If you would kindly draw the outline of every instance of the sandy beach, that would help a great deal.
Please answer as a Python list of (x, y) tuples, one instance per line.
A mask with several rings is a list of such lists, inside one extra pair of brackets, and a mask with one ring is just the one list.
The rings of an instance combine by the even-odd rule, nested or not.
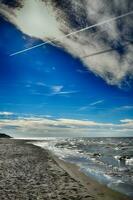
[(53, 200), (51, 199), (60, 200), (129, 200), (130, 198), (125, 196), (106, 187), (92, 180), (81, 172), (79, 170), (77, 167), (69, 163), (60, 160), (56, 157), (46, 150), (40, 148), (31, 144), (27, 144), (27, 141), (21, 140), (5, 139), (1, 139), (0, 142), (0, 199), (3, 200)]

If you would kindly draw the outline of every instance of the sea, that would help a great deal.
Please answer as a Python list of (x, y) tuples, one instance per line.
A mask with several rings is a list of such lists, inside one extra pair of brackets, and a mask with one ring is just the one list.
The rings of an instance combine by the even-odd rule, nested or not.
[(33, 142), (33, 144), (49, 150), (61, 159), (68, 162), (72, 163), (80, 167), (80, 170), (93, 179), (111, 188), (127, 195), (133, 197), (133, 138), (104, 138), (86, 138), (88, 137), (80, 138), (59, 138), (46, 138), (43, 140)]

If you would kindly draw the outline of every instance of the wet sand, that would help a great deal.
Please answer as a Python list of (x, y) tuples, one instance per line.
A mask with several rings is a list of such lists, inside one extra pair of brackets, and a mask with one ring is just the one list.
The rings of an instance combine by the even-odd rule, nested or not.
[(47, 151), (31, 144), (27, 144), (25, 140), (0, 139), (0, 199), (3, 200), (59, 200), (129, 200), (129, 198), (125, 196), (113, 191), (102, 185), (92, 180), (79, 171), (77, 167), (69, 163), (60, 160)]

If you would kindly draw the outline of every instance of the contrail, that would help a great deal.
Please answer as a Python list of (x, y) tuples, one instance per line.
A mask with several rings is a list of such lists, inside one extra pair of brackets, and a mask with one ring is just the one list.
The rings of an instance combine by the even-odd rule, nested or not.
[(129, 11), (131, 12), (128, 12), (124, 14), (117, 16), (101, 22), (99, 23), (97, 23), (93, 25), (80, 29), (76, 31), (74, 31), (59, 38), (56, 38), (52, 40), (49, 40), (47, 41), (34, 46), (21, 50), (14, 53), (10, 54), (10, 56), (14, 56), (25, 52), (31, 50), (42, 46), (46, 44), (51, 44), (49, 43), (55, 42), (61, 40), (70, 36), (86, 30), (88, 30), (95, 27), (100, 26), (104, 24), (108, 23), (112, 21), (117, 20), (119, 19), (133, 14), (133, 11)]
[(103, 50), (98, 52), (87, 55), (82, 57), (82, 58), (86, 58), (94, 56), (105, 53), (113, 51), (115, 51), (115, 49), (111, 48), (109, 49)]
[[(83, 56), (82, 58), (86, 58), (95, 56), (101, 54), (107, 53), (112, 51), (116, 51), (116, 49), (112, 48), (108, 49), (107, 49), (96, 52), (88, 55)], [(132, 42), (129, 43), (125, 44), (124, 43), (123, 47), (130, 46), (128, 45), (132, 45)]]

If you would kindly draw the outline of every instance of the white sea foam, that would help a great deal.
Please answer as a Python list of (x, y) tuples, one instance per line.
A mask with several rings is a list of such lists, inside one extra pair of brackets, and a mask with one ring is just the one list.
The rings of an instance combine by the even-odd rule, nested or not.
[[(39, 141), (33, 142), (33, 144), (49, 150), (52, 152), (61, 159), (65, 160), (66, 161), (71, 162), (79, 166), (82, 171), (89, 176), (90, 176), (98, 181), (107, 185), (113, 189), (115, 189), (121, 192), (132, 195), (131, 189), (132, 181), (131, 174), (131, 170), (133, 163), (133, 158), (127, 159), (129, 158), (125, 158), (125, 159), (121, 161), (120, 159), (122, 156), (123, 151), (121, 151), (119, 155), (116, 155), (116, 151), (114, 151), (114, 143), (117, 144), (117, 140), (115, 138), (115, 143), (114, 141), (110, 139), (110, 143), (112, 143), (112, 147), (110, 144), (110, 149), (106, 148), (108, 145), (108, 139), (105, 139), (102, 143), (97, 139), (93, 139), (87, 138), (89, 139), (57, 138), (46, 138), (45, 141)], [(98, 153), (102, 156), (96, 158), (93, 154)], [(127, 155), (130, 155), (130, 150), (129, 148), (126, 152)], [(123, 143), (123, 141), (125, 139), (121, 139)], [(127, 184), (127, 189), (126, 187)], [(123, 189), (124, 186), (124, 191)]]
[(121, 156), (119, 155), (117, 155), (113, 157), (117, 160), (119, 160)]
[(133, 166), (133, 158), (129, 158), (131, 159), (126, 159), (126, 165), (128, 165)]

